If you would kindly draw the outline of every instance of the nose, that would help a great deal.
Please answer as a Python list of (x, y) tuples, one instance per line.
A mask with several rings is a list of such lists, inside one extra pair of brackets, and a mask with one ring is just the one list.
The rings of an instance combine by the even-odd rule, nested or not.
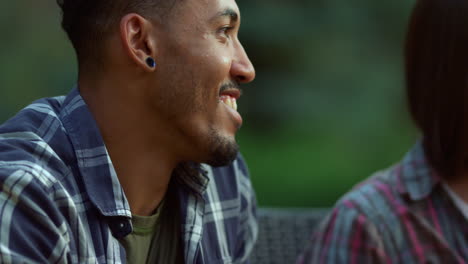
[(242, 45), (238, 42), (238, 45), (236, 49), (236, 56), (235, 56), (231, 66), (231, 75), (233, 79), (240, 83), (248, 83), (254, 80), (255, 78), (255, 71), (254, 67), (248, 57)]

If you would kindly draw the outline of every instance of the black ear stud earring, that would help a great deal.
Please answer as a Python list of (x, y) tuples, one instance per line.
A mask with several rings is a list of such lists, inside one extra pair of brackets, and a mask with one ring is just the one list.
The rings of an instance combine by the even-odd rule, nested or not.
[(156, 63), (154, 59), (150, 57), (149, 56), (146, 60), (147, 65), (152, 68), (154, 68), (156, 65)]

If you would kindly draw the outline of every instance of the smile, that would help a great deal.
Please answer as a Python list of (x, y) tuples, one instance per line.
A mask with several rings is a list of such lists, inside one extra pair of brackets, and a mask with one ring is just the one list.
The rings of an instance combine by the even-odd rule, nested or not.
[(241, 90), (239, 89), (234, 88), (228, 89), (230, 88), (226, 89), (222, 89), (219, 96), (219, 100), (225, 104), (227, 106), (237, 112), (237, 101), (241, 95)]

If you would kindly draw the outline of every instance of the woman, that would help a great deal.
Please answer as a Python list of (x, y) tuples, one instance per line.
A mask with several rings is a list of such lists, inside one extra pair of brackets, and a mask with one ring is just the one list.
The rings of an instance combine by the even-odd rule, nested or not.
[(399, 163), (390, 168), (375, 174), (343, 197), (313, 235), (312, 239), (305, 252), (299, 259), (300, 263), (468, 263), (468, 43), (468, 0), (418, 0), (412, 14), (406, 41), (405, 53), (406, 85), (409, 109), (415, 123), (422, 135), (421, 139)]

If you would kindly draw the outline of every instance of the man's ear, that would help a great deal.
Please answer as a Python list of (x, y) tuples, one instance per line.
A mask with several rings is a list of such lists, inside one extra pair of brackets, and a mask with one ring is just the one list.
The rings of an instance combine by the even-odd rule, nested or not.
[(137, 65), (150, 72), (154, 70), (154, 64), (153, 66), (148, 63), (148, 58), (155, 60), (157, 52), (156, 46), (156, 42), (151, 35), (152, 26), (151, 22), (139, 15), (134, 13), (125, 15), (121, 20), (120, 25), (120, 35), (123, 46), (128, 55)]

